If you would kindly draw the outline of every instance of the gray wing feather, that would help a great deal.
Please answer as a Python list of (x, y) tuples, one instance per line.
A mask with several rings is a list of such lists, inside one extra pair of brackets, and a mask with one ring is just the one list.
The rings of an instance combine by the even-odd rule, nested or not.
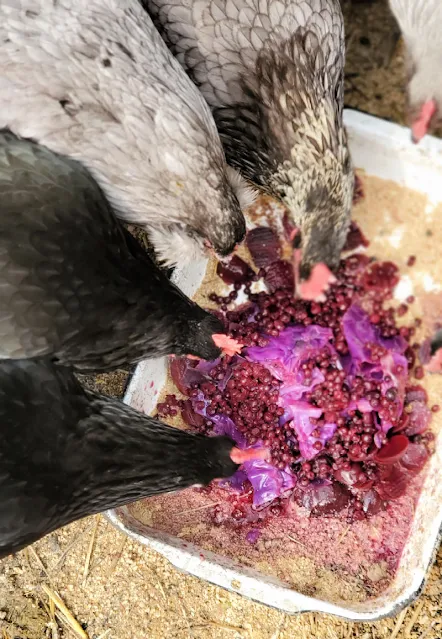
[(87, 171), (73, 160), (55, 155), (43, 147), (20, 140), (5, 132), (0, 138), (0, 359), (33, 357), (49, 355), (85, 370), (106, 370), (137, 361), (150, 354), (168, 353), (180, 332), (186, 340), (185, 322), (204, 313), (171, 284), (114, 216), (99, 187)]
[(105, 190), (113, 205), (124, 219), (140, 224), (182, 222), (186, 215), (192, 216), (194, 208), (184, 200), (183, 189), (177, 191), (176, 182), (181, 181), (191, 195), (205, 192), (200, 183), (224, 166), (224, 157), (214, 122), (206, 103), (168, 51), (149, 17), (136, 0), (94, 0), (72, 3), (68, 0), (10, 0), (0, 2), (0, 128), (7, 128), (22, 137), (31, 138), (59, 153), (70, 156), (86, 165)]
[(332, 0), (230, 0), (226, 2), (218, 0), (189, 0), (183, 4), (180, 0), (144, 0), (163, 36), (178, 59), (185, 67), (199, 87), (212, 108), (248, 102), (248, 98), (243, 89), (242, 77), (253, 72), (260, 53), (263, 49), (279, 48), (296, 34), (306, 38), (306, 52), (316, 50), (319, 42), (323, 58), (316, 58), (316, 63), (322, 71), (340, 73), (343, 67), (345, 46), (343, 23), (339, 3)]

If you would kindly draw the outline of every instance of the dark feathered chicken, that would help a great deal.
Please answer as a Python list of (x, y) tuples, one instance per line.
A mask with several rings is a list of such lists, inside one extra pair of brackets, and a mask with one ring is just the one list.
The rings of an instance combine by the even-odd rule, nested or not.
[(198, 86), (212, 109), (229, 163), (255, 184), (283, 200), (300, 230), (302, 257), (300, 268), (301, 282), (309, 278), (313, 266), (321, 262), (332, 268), (337, 266), (349, 226), (354, 177), (343, 122), (343, 74), (345, 51), (343, 20), (338, 0), (187, 0), (143, 0), (166, 42)]
[(49, 355), (82, 371), (106, 371), (150, 357), (173, 353), (183, 355), (187, 353), (207, 359), (217, 358), (221, 352), (212, 339), (212, 334), (223, 333), (220, 321), (192, 302), (171, 283), (118, 221), (98, 186), (87, 170), (75, 161), (52, 153), (47, 148), (17, 138), (8, 132), (0, 134), (0, 359), (16, 359)]
[(227, 167), (219, 135), (207, 104), (170, 53), (138, 0), (1, 0), (0, 5), (0, 128), (6, 128), (23, 137), (30, 138), (54, 151), (81, 161), (99, 182), (119, 218), (148, 228), (156, 253), (169, 264), (191, 261), (207, 241), (221, 255), (229, 254), (245, 234), (245, 221), (240, 209), (254, 199), (245, 182), (234, 169)]
[(442, 26), (442, 3), (438, 0), (389, 0), (391, 9), (397, 20), (405, 41), (407, 57), (409, 122), (412, 129), (413, 142), (418, 142), (429, 132), (442, 123), (442, 42), (440, 30)]
[(1, 434), (0, 457), (0, 558), (18, 550), (56, 529), (77, 519), (156, 494), (178, 490), (196, 484), (206, 484), (214, 479), (231, 476), (239, 466), (230, 459), (234, 454), (233, 443), (226, 437), (209, 438), (184, 432), (160, 423), (119, 402), (82, 389), (70, 370), (43, 360), (0, 361), (0, 414)]

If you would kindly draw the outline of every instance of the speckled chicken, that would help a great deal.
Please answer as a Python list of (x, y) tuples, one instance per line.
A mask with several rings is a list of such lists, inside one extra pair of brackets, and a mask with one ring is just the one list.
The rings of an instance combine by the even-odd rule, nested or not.
[(63, 364), (70, 364), (80, 371), (106, 371), (150, 357), (168, 354), (189, 354), (206, 359), (213, 359), (222, 354), (212, 336), (223, 332), (222, 322), (187, 298), (164, 274), (117, 219), (98, 185), (86, 169), (74, 160), (60, 156), (37, 144), (17, 138), (8, 131), (0, 134), (0, 359), (17, 359), (49, 355)]
[(170, 53), (138, 0), (56, 0), (7, 0), (0, 2), (0, 127), (45, 145), (52, 150), (81, 161), (92, 172), (122, 220), (148, 228), (158, 256), (170, 265), (192, 261), (206, 243), (221, 255), (227, 255), (243, 238), (246, 228), (241, 208), (252, 201), (251, 191), (236, 171), (227, 167), (221, 143), (209, 108), (196, 88)]
[(343, 121), (343, 72), (345, 53), (343, 20), (338, 0), (186, 0), (143, 0), (168, 45), (200, 89), (212, 109), (228, 161), (253, 183), (283, 200), (300, 230), (302, 257), (300, 272), (301, 281), (310, 277), (313, 266), (321, 262), (332, 268), (337, 266), (349, 226), (354, 177)]
[(59, 527), (80, 518), (156, 494), (179, 490), (195, 484), (206, 484), (214, 479), (231, 476), (239, 466), (231, 460), (235, 450), (234, 445), (227, 437), (209, 438), (184, 432), (165, 425), (136, 411), (122, 403), (83, 389), (68, 368), (57, 366), (45, 360), (0, 361), (0, 417), (2, 440), (0, 448), (0, 558), (20, 549)]
[(438, 0), (389, 0), (391, 9), (398, 22), (406, 45), (408, 85), (408, 117), (412, 130), (412, 137), (414, 142), (419, 142), (424, 136), (442, 123), (442, 41), (440, 32), (442, 25), (442, 3)]

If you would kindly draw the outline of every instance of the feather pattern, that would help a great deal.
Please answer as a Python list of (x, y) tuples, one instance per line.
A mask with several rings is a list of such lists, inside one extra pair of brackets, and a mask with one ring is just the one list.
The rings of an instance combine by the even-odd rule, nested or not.
[[(83, 0), (73, 3), (68, 0), (7, 0), (0, 3), (0, 128), (7, 128), (21, 137), (33, 139), (54, 151), (81, 161), (99, 182), (117, 213), (123, 220), (149, 228), (176, 225), (179, 232), (187, 232), (191, 237), (208, 239), (217, 251), (228, 254), (245, 233), (245, 224), (236, 194), (228, 177), (225, 158), (213, 118), (205, 101), (170, 53), (154, 27), (151, 20), (137, 0)], [(184, 256), (171, 246), (167, 258), (182, 262)]]
[(354, 177), (343, 122), (343, 71), (345, 55), (344, 27), (339, 2), (335, 0), (179, 0), (143, 0), (163, 38), (199, 88), (212, 109), (228, 161), (252, 182), (280, 198), (286, 203), (302, 233), (304, 270), (308, 271), (317, 260), (336, 267), (348, 228)]
[(74, 160), (54, 154), (45, 147), (16, 138), (12, 133), (0, 133), (0, 339), (0, 359), (17, 359), (47, 355), (83, 371), (104, 371), (135, 363), (147, 357), (188, 353), (212, 360), (221, 353), (212, 340), (212, 334), (222, 332), (220, 322), (186, 297), (154, 263), (114, 215), (100, 188), (87, 170)]
[(170, 427), (140, 413), (120, 402), (83, 389), (69, 369), (57, 366), (45, 360), (0, 361), (0, 421), (2, 425), (2, 444), (0, 448), (0, 558), (17, 551), (55, 529), (82, 517), (153, 495), (182, 489), (195, 484), (206, 484), (215, 478), (223, 478), (232, 475), (238, 467), (229, 457), (234, 444), (225, 437), (209, 438), (192, 434)]

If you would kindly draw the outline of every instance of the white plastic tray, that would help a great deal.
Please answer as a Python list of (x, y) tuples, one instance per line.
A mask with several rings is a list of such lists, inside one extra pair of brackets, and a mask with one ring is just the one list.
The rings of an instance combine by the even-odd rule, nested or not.
[[(161, 553), (178, 569), (257, 601), (290, 613), (317, 611), (341, 616), (351, 620), (372, 620), (394, 615), (418, 596), (440, 540), (442, 524), (442, 442), (439, 436), (436, 446), (436, 452), (431, 459), (423, 490), (418, 503), (411, 531), (393, 582), (379, 597), (360, 603), (336, 603), (303, 595), (281, 581), (245, 567), (234, 561), (204, 550), (204, 560), (200, 556), (201, 549), (180, 539), (146, 526), (132, 516), (126, 507), (108, 512), (107, 516), (115, 526), (136, 540)], [(411, 143), (409, 130), (374, 117), (347, 110), (344, 115), (350, 138), (350, 145), (355, 166), (365, 170), (367, 174), (391, 180), (428, 195), (432, 203), (442, 202), (442, 141), (428, 137), (417, 147)], [(156, 404), (158, 394), (165, 382), (167, 369), (165, 359), (143, 361), (138, 365), (125, 396), (126, 403), (143, 412), (150, 413)], [(201, 261), (184, 270), (176, 270), (174, 280), (187, 295), (192, 296), (201, 284), (206, 269), (206, 260)]]

